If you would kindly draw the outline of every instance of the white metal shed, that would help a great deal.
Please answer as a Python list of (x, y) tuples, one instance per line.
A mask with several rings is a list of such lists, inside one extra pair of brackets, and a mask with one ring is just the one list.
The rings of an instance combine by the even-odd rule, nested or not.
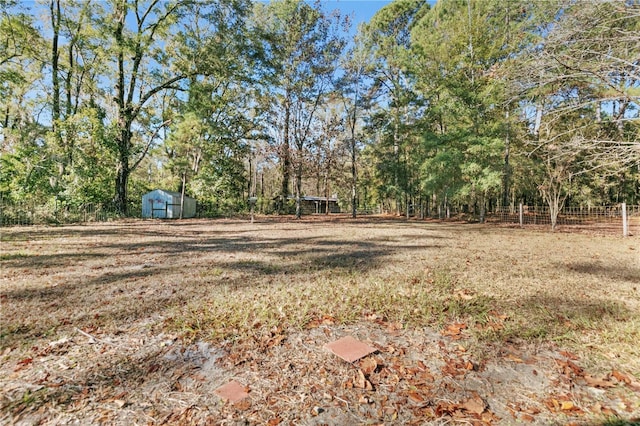
[[(181, 193), (157, 189), (142, 196), (142, 218), (180, 218), (181, 198)], [(183, 213), (182, 218), (188, 218), (195, 217), (196, 213), (196, 199), (184, 195)]]

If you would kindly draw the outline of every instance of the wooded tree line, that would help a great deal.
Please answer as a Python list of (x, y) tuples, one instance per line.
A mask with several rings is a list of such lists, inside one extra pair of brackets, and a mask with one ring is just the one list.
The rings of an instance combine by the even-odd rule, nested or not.
[(400, 215), (444, 214), (451, 207), (483, 218), (487, 209), (520, 203), (549, 205), (553, 216), (564, 204), (593, 205), (640, 202), (640, 4), (628, 1), (521, 1), (441, 0), (431, 6), (425, 0), (396, 0), (383, 8), (349, 38), (350, 18), (324, 5), (296, 0), (276, 0), (268, 3), (245, 0), (50, 0), (34, 5), (12, 0), (0, 0), (0, 140), (2, 148), (0, 194), (3, 200), (75, 206), (90, 203), (109, 203), (122, 214), (148, 190), (158, 188), (183, 191), (221, 212), (244, 210), (248, 197), (256, 197), (263, 211), (300, 212), (300, 198), (305, 195), (337, 196), (349, 211), (380, 209)]

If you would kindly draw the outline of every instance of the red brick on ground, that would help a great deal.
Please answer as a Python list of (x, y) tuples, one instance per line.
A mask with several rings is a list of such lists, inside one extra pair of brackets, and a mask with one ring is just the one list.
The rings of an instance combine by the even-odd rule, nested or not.
[(245, 398), (249, 395), (245, 386), (234, 380), (233, 380), (228, 383), (214, 390), (214, 393), (223, 399), (233, 403), (237, 402)]
[(344, 360), (350, 363), (354, 362), (361, 358), (370, 354), (376, 351), (376, 349), (350, 336), (346, 336), (336, 341), (326, 344), (325, 348)]

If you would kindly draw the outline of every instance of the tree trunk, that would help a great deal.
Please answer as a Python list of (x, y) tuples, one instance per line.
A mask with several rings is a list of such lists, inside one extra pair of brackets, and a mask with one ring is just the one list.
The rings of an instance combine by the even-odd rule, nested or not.
[(355, 219), (357, 215), (357, 179), (356, 158), (356, 154), (357, 156), (355, 137), (352, 137), (351, 150), (351, 195), (352, 217)]
[(302, 181), (302, 168), (301, 159), (296, 168), (296, 174), (295, 178), (296, 184), (295, 186), (296, 190), (296, 219), (300, 219), (302, 214), (301, 207), (301, 203)]
[(570, 179), (570, 176), (563, 174), (564, 170), (557, 169), (548, 169), (547, 183), (539, 187), (542, 197), (549, 207), (550, 218), (552, 230), (556, 229), (558, 214), (561, 211), (569, 194), (564, 191), (563, 186), (565, 181)]
[(127, 119), (127, 110), (125, 106), (125, 93), (124, 26), (126, 11), (126, 4), (120, 4), (115, 13), (117, 23), (114, 34), (117, 45), (119, 48), (117, 53), (118, 75), (118, 79), (116, 85), (116, 97), (118, 124), (119, 130), (116, 140), (116, 144), (118, 148), (118, 156), (116, 168), (115, 206), (118, 213), (123, 216), (127, 214), (127, 188), (130, 171), (129, 167), (130, 135), (130, 123)]
[(357, 156), (357, 147), (355, 133), (357, 114), (357, 107), (359, 96), (359, 86), (357, 86), (354, 96), (353, 111), (351, 118), (350, 128), (351, 132), (350, 150), (351, 158), (351, 196), (352, 218), (356, 219), (357, 213), (357, 170), (356, 166)]
[(290, 167), (291, 167), (290, 152), (290, 139), (289, 141), (291, 110), (290, 97), (288, 89), (285, 99), (285, 116), (284, 120), (283, 143), (281, 148), (282, 170), (281, 199), (282, 205), (281, 203), (280, 213), (284, 213), (286, 206), (289, 193)]
[[(59, 33), (61, 13), (60, 0), (51, 0), (50, 5), (52, 32), (51, 60), (52, 86), (52, 128), (57, 145), (64, 150), (59, 126), (60, 122), (60, 94), (59, 71), (59, 61), (60, 55), (58, 43), (59, 41)], [(64, 162), (62, 166), (61, 174), (64, 174)]]
[(329, 201), (330, 185), (329, 181), (331, 165), (331, 157), (329, 154), (329, 161), (327, 162), (327, 166), (325, 170), (324, 194), (325, 196), (325, 213), (327, 216), (330, 212), (329, 211)]
[(183, 214), (184, 206), (185, 191), (186, 183), (186, 171), (183, 171), (182, 177), (181, 188), (180, 210), (179, 220), (184, 218)]
[(128, 156), (120, 155), (117, 162), (116, 171), (115, 205), (118, 214), (123, 215), (127, 215), (127, 188), (129, 175), (130, 171), (129, 172)]
[(396, 112), (396, 116), (394, 121), (393, 142), (393, 149), (395, 165), (394, 168), (394, 186), (396, 209), (396, 216), (401, 216), (401, 203), (399, 187), (399, 174), (400, 160), (398, 138), (399, 140), (399, 121), (398, 112)]
[(52, 91), (52, 115), (54, 130), (55, 132), (60, 116), (60, 96), (59, 73), (59, 57), (60, 55), (58, 45), (59, 37), (60, 15), (60, 0), (52, 0), (50, 4), (52, 31), (53, 31), (52, 40)]
[[(72, 114), (72, 79), (75, 65), (73, 56), (74, 54), (74, 45), (75, 41), (71, 39), (68, 49), (69, 60), (66, 80), (65, 81), (66, 102), (65, 109), (65, 117), (68, 119)], [(66, 153), (66, 162), (70, 168), (73, 164), (74, 141), (75, 135), (68, 131), (67, 131), (65, 136), (66, 138), (65, 145)]]
[(503, 175), (502, 208), (506, 208), (509, 203), (510, 182), (511, 178), (510, 157), (510, 133), (509, 114), (509, 110), (505, 111), (506, 126), (505, 143)]

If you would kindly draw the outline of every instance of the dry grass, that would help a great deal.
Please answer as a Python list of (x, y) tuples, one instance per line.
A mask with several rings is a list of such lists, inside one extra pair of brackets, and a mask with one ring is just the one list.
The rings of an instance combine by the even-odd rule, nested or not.
[[(321, 324), (356, 325), (368, 320), (398, 323), (410, 331), (426, 327), (440, 329), (452, 320), (468, 324), (469, 349), (477, 359), (488, 359), (493, 355), (485, 349), (497, 345), (554, 344), (579, 356), (584, 366), (597, 374), (621, 369), (640, 378), (640, 247), (636, 238), (541, 232), (477, 225), (387, 220), (311, 220), (295, 221), (264, 219), (253, 224), (242, 221), (133, 221), (86, 226), (14, 228), (2, 229), (0, 350), (3, 367), (14, 379), (27, 370), (19, 363), (33, 356), (33, 347), (41, 349), (80, 330), (94, 336), (109, 336), (111, 346), (133, 347), (130, 338), (179, 337), (186, 342), (242, 342), (267, 338), (279, 329), (293, 334)], [(133, 375), (144, 376), (144, 371), (137, 372), (119, 362), (113, 364)], [(23, 405), (42, 405), (31, 393)], [(83, 360), (69, 360), (81, 366)]]

